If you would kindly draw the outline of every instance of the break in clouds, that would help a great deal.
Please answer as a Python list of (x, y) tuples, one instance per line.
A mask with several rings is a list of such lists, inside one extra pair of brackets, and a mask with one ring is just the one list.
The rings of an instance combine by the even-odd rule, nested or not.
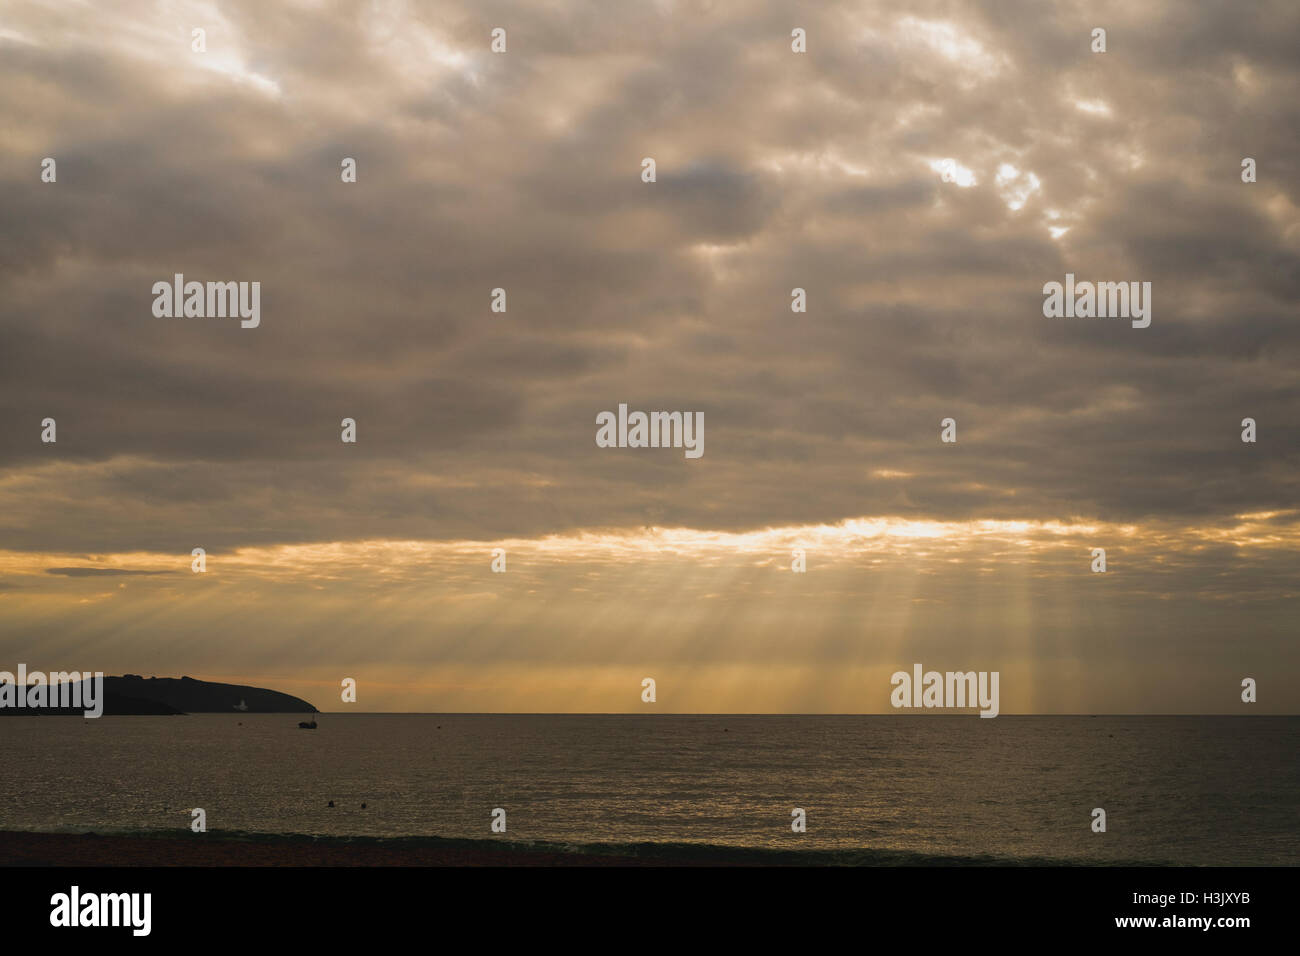
[[(476, 671), (438, 686), (486, 710), (518, 685), (480, 678), (490, 666), (526, 668), (563, 643), (591, 686), (652, 662), (793, 671), (780, 642), (800, 639), (801, 667), (867, 666), (880, 691), (849, 688), (825, 703), (813, 677), (757, 688), (753, 676), (692, 689), (696, 708), (886, 710), (889, 673), (916, 660), (1002, 670), (1003, 712), (1054, 706), (1051, 692), (1017, 690), (1015, 676), (1082, 687), (1075, 707), (1215, 711), (1199, 691), (1152, 702), (1089, 659), (1113, 641), (1142, 666), (1167, 666), (1187, 639), (1236, 670), (1297, 674), (1283, 621), (1297, 590), (1297, 297), (1300, 291), (1299, 13), (1292, 3), (946, 3), (769, 4), (127, 3), (103, 7), (13, 3), (0, 22), (0, 251), (0, 613), (9, 623), (0, 656), (41, 663), (37, 649), (99, 640), (111, 620), (121, 656), (96, 668), (287, 674), (323, 579), (366, 605), (395, 678), (444, 666), (449, 645)], [(619, 407), (687, 410), (708, 419), (708, 453), (693, 459), (678, 448), (598, 447), (595, 416)], [(1044, 285), (1067, 277), (1142, 284), (1151, 324), (1044, 315)], [(154, 285), (177, 276), (260, 284), (259, 321), (203, 317), (154, 308)], [(359, 658), (336, 615), (310, 631), (323, 687)], [(1115, 600), (1096, 606), (1090, 548), (1108, 547)], [(209, 553), (203, 598), (185, 594), (191, 548)], [(234, 626), (241, 655), (202, 649)], [(491, 575), (488, 551), (508, 541), (508, 574)], [(508, 593), (556, 596), (526, 615)], [(1215, 641), (1253, 634), (1249, 661)], [(787, 574), (799, 542), (807, 542), (808, 575)], [(182, 573), (140, 577), (75, 572), (94, 568)], [(626, 710), (615, 690), (579, 702)], [(508, 30), (508, 53), (489, 51), (492, 28)], [(230, 617), (185, 616), (211, 599)], [(894, 529), (861, 545), (862, 522)], [(806, 30), (807, 54), (791, 53), (792, 28)], [(40, 442), (43, 419), (57, 420), (57, 444)], [(43, 158), (57, 160), (57, 182), (39, 181)], [(1091, 52), (1093, 28), (1107, 29), (1107, 53)], [(1242, 158), (1257, 161), (1257, 182), (1242, 183)], [(1257, 421), (1257, 443), (1240, 441), (1245, 417)], [(989, 552), (981, 526), (1012, 542)], [(206, 53), (191, 51), (193, 28), (206, 29)], [(340, 442), (342, 419), (354, 420), (356, 444)]]

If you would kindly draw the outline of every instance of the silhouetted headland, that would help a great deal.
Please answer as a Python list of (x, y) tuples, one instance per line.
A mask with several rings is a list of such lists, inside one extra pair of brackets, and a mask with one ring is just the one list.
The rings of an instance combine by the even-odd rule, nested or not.
[[(314, 706), (302, 699), (270, 689), (197, 680), (189, 677), (173, 678), (145, 677), (129, 674), (104, 677), (104, 715), (172, 715), (194, 713), (319, 713)], [(85, 708), (0, 707), (0, 716), (29, 716), (82, 715)]]

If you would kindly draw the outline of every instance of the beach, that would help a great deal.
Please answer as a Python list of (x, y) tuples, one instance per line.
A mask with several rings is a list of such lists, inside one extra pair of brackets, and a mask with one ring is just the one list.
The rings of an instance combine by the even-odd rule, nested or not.
[(681, 865), (689, 861), (660, 857), (650, 858), (562, 851), (552, 847), (535, 849), (517, 844), (505, 844), (499, 848), (483, 845), (481, 841), (416, 841), (274, 836), (253, 838), (191, 833), (137, 835), (52, 833), (0, 831), (0, 866), (175, 866), (179, 867), (450, 866), (606, 866)]

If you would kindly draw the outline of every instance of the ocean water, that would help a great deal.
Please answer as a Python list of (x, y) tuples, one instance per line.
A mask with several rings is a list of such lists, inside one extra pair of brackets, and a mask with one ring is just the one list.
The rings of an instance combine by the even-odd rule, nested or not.
[[(205, 808), (209, 832), (510, 840), (581, 846), (659, 843), (786, 850), (844, 862), (935, 856), (968, 860), (1300, 865), (1300, 717), (1043, 717), (476, 715), (320, 715), (316, 731), (298, 730), (295, 715), (198, 715), (181, 717), (7, 718), (0, 720), (0, 743), (7, 767), (0, 781), (0, 829), (87, 832), (185, 831), (193, 807)], [(507, 836), (491, 835), (491, 813), (506, 809)], [(795, 806), (807, 811), (807, 833), (790, 831)], [(1107, 811), (1107, 833), (1091, 832), (1095, 807)]]

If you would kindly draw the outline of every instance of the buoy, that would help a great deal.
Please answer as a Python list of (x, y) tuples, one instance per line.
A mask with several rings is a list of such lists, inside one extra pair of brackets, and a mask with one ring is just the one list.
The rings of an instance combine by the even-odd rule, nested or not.
[(332, 808), (336, 805), (335, 804), (333, 800), (328, 801), (328, 807)]

